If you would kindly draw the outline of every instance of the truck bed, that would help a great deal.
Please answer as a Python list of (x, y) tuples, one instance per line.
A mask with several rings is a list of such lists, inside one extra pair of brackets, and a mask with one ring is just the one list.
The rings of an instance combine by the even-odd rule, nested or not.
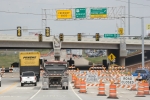
[(47, 73), (47, 74), (52, 75), (62, 75), (67, 69), (65, 65), (60, 65), (54, 64), (52, 65), (47, 65), (46, 64), (45, 69)]

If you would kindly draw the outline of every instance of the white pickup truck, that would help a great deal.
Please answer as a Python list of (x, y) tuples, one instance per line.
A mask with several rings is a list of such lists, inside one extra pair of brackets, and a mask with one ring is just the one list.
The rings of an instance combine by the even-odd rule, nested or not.
[(32, 71), (25, 71), (27, 72), (22, 72), (21, 79), (21, 86), (24, 86), (24, 84), (34, 84), (34, 86), (37, 86), (37, 81), (35, 73)]

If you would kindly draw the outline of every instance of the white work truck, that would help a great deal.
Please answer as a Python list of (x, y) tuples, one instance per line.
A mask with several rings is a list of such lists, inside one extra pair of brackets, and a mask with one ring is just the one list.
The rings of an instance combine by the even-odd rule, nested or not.
[(21, 86), (24, 86), (24, 84), (34, 84), (34, 86), (37, 86), (37, 79), (35, 73), (32, 71), (25, 71), (27, 72), (22, 72), (21, 79)]

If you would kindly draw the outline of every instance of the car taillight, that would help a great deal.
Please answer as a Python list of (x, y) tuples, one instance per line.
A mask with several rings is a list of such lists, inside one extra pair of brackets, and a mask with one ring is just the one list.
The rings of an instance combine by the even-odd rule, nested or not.
[(36, 81), (36, 77), (35, 75), (35, 79)]

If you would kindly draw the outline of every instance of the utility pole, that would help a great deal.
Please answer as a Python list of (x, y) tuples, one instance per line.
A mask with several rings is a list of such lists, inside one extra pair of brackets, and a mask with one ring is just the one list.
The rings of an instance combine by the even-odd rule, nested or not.
[[(130, 35), (130, 0), (128, 0), (128, 35)], [(130, 37), (129, 36), (129, 38), (130, 38)]]
[(145, 66), (144, 55), (144, 19), (145, 18), (141, 17), (141, 30), (142, 42), (142, 68), (143, 70)]

